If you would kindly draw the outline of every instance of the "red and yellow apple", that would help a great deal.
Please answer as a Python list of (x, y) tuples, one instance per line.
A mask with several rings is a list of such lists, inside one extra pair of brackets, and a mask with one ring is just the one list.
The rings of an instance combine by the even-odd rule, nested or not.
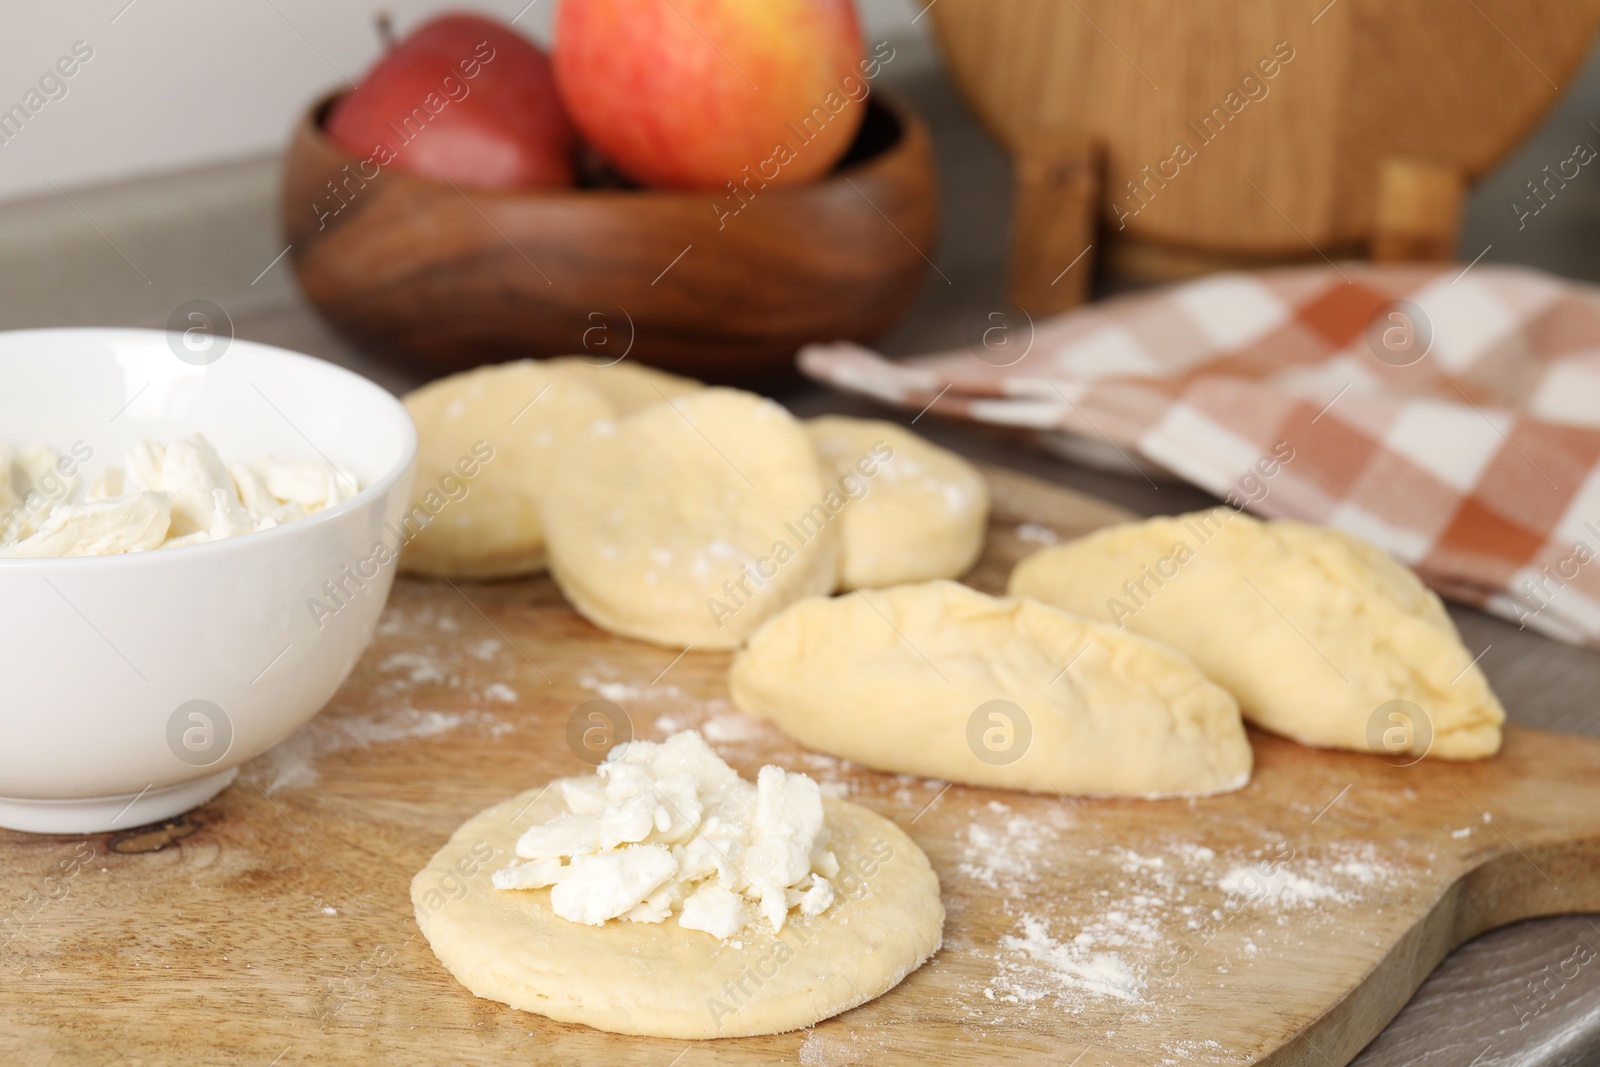
[(556, 20), (554, 55), (555, 79), (569, 115), (583, 136), (615, 167), (643, 185), (717, 189), (732, 181), (744, 181), (747, 166), (767, 185), (807, 183), (828, 171), (847, 150), (865, 113), (866, 82), (858, 68), (863, 44), (852, 0), (562, 0)]
[(329, 137), (348, 152), (414, 174), (480, 188), (544, 187), (570, 185), (575, 181), (575, 137), (556, 92), (549, 61), (538, 47), (506, 25), (476, 16), (458, 14), (432, 19), (387, 53), (354, 90), (340, 99), (325, 122)]

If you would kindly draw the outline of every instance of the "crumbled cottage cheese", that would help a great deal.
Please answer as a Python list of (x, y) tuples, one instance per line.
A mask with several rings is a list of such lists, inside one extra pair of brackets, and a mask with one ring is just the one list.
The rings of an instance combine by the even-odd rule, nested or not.
[(515, 849), (522, 861), (492, 874), (494, 887), (505, 891), (551, 887), (551, 908), (562, 918), (595, 926), (617, 918), (640, 922), (663, 922), (676, 910), (680, 926), (725, 939), (738, 934), (751, 919), (751, 908), (778, 933), (794, 907), (807, 916), (821, 914), (835, 899), (831, 879), (840, 868), (827, 843), (820, 788), (809, 776), (766, 765), (753, 786), (722, 761), (695, 731), (683, 731), (660, 743), (635, 741), (614, 749), (595, 777), (560, 782), (567, 811), (525, 831)]
[(148, 439), (130, 450), (122, 467), (108, 467), (90, 487), (87, 502), (71, 503), (79, 484), (75, 466), (47, 447), (33, 446), (16, 451), (0, 446), (0, 557), (54, 557), (118, 554), (213, 541), (265, 529), (309, 515), (354, 496), (358, 489), (348, 477), (319, 461), (273, 459), (225, 467), (212, 445), (198, 433), (167, 445)]

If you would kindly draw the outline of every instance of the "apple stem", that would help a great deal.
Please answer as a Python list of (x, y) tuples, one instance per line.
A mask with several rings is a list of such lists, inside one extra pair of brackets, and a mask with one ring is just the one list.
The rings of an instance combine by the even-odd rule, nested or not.
[(396, 43), (391, 15), (385, 10), (380, 10), (375, 16), (376, 29), (386, 51), (392, 50)]

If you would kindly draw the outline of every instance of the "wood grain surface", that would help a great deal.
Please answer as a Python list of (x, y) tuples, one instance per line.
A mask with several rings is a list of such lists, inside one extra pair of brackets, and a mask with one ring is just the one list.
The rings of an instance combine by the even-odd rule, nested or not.
[[(1500, 757), (1487, 763), (1391, 766), (1379, 757), (1315, 751), (1256, 733), (1256, 780), (1237, 794), (1187, 802), (1090, 801), (983, 790), (881, 774), (806, 752), (727, 703), (724, 654), (674, 652), (601, 634), (567, 609), (548, 579), (484, 585), (399, 581), (374, 644), (328, 710), (283, 745), (245, 767), (239, 782), (206, 807), (161, 826), (70, 839), (0, 833), (0, 970), (0, 1060), (80, 1063), (599, 1062), (628, 1064), (970, 1062), (1012, 1057), (1053, 1064), (1324, 1064), (1348, 1062), (1453, 946), (1486, 929), (1525, 917), (1600, 907), (1600, 743), (1514, 728)], [(900, 824), (927, 851), (941, 878), (948, 916), (942, 953), (886, 996), (806, 1032), (689, 1045), (608, 1035), (475, 1000), (443, 971), (416, 930), (407, 891), (411, 876), (464, 818), (517, 790), (584, 769), (565, 738), (572, 712), (594, 698), (618, 703), (641, 738), (697, 726), (747, 776), (769, 761), (800, 769)], [(1068, 537), (1125, 516), (1118, 509), (1023, 476), (991, 469), (997, 507), (987, 555), (970, 580), (992, 591), (1049, 530)], [(1593, 962), (1553, 961), (1587, 974)]]

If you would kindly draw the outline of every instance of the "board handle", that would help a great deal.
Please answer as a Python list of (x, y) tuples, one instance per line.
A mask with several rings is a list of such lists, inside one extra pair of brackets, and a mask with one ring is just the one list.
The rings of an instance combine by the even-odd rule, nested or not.
[(1011, 146), (1014, 172), (1014, 193), (1008, 297), (1012, 304), (1034, 315), (1049, 315), (1084, 303), (1089, 297), (1094, 265), (1097, 215), (1103, 181), (1100, 145), (1080, 133), (1063, 131)]
[(1385, 161), (1379, 168), (1376, 213), (1371, 249), (1372, 260), (1379, 262), (1444, 262), (1453, 259), (1459, 234), (1465, 190), (1465, 179), (1460, 170), (1420, 160), (1396, 158)]

